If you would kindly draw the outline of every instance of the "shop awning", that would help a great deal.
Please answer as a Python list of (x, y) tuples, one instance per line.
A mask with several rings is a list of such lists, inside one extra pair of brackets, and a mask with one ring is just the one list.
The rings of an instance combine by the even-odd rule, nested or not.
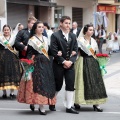
[(43, 1), (39, 0), (7, 0), (8, 3), (12, 3), (21, 4), (31, 5), (44, 6), (55, 7), (56, 5), (56, 3), (50, 2), (46, 0)]
[(97, 7), (97, 11), (100, 12), (105, 12), (112, 13), (116, 13), (116, 6), (108, 6), (102, 5), (98, 5)]

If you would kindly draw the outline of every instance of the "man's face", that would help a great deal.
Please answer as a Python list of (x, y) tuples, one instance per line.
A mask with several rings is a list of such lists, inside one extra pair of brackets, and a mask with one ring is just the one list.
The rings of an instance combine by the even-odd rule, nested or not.
[(66, 31), (69, 31), (70, 29), (70, 23), (71, 21), (67, 19), (66, 20), (65, 19), (63, 23), (60, 23), (61, 28)]
[(31, 29), (32, 29), (33, 26), (36, 21), (32, 20), (28, 23), (28, 28)]
[(77, 24), (75, 23), (73, 23), (72, 26), (73, 29), (76, 29), (77, 28)]

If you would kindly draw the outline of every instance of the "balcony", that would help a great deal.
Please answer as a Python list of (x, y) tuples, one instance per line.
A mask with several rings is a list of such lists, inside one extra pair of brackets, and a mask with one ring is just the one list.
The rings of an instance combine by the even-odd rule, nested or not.
[(111, 5), (115, 5), (118, 6), (116, 5), (120, 6), (120, 0), (98, 0), (98, 4), (104, 4)]
[(115, 2), (115, 0), (98, 0), (98, 3), (101, 4), (114, 4)]
[(8, 3), (12, 3), (21, 4), (31, 5), (44, 6), (55, 7), (56, 5), (57, 4), (50, 1), (52, 0), (7, 0)]

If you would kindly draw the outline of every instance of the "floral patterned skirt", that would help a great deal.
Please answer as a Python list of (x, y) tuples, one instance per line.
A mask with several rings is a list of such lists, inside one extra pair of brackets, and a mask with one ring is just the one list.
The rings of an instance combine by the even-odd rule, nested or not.
[(51, 69), (51, 64), (49, 60), (43, 55), (39, 54), (40, 55), (36, 55), (34, 59), (34, 63), (33, 68), (34, 66), (34, 70), (31, 74), (31, 78), (30, 76), (31, 79), (26, 81), (23, 79), (21, 80), (20, 85), (18, 92), (18, 96), (17, 98), (18, 102), (30, 104), (42, 104), (55, 105), (56, 101), (55, 94), (56, 91), (55, 86), (55, 82), (52, 67)]
[(27, 81), (23, 80), (21, 80), (20, 85), (18, 92), (17, 97), (18, 102), (22, 103), (31, 104), (38, 104), (51, 105), (55, 105), (56, 101), (56, 99), (54, 96), (52, 99), (48, 98), (45, 96), (43, 96), (37, 93), (34, 93), (33, 88), (33, 84), (32, 80)]

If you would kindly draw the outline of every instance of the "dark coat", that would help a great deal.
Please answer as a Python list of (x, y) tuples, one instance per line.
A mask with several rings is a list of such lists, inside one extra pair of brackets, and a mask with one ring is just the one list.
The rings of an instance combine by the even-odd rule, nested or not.
[[(29, 38), (30, 38), (30, 31), (29, 33), (28, 28), (26, 28), (18, 32), (17, 36), (16, 34), (15, 44), (14, 45), (17, 51), (18, 49), (19, 53), (19, 58), (26, 58), (26, 51), (24, 51), (25, 46), (27, 46)], [(47, 36), (47, 34), (45, 30), (44, 31), (43, 35), (46, 36)], [(24, 44), (19, 44), (22, 42)]]
[[(51, 43), (50, 47), (51, 53), (54, 57), (54, 61), (55, 61), (59, 64), (63, 64), (61, 63), (65, 60), (69, 60), (73, 62), (73, 64), (76, 60), (77, 56), (77, 54), (75, 55), (71, 57), (71, 55), (72, 51), (76, 51), (76, 54), (78, 51), (78, 46), (76, 38), (76, 36), (72, 33), (70, 31), (68, 41), (66, 39), (64, 35), (63, 35), (61, 30), (58, 31), (52, 34), (51, 39)], [(62, 56), (58, 56), (57, 53), (58, 55), (58, 51), (62, 51)]]
[[(29, 33), (28, 28), (26, 28), (18, 32), (17, 36), (16, 34), (15, 45), (14, 45), (16, 49), (17, 50), (19, 51), (19, 58), (26, 58), (26, 55), (24, 50), (25, 46), (27, 46), (30, 35), (30, 31)], [(19, 44), (22, 42), (24, 44)]]
[[(77, 28), (77, 31), (76, 36), (78, 37), (80, 33), (81, 29), (79, 28)], [(72, 29), (69, 31), (73, 33), (73, 29)]]

